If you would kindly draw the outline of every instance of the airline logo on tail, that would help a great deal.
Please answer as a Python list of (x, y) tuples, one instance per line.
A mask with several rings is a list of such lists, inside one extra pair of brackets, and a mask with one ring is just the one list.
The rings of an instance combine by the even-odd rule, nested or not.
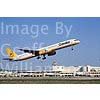
[(6, 51), (7, 55), (8, 53), (9, 58), (13, 60), (13, 59), (17, 57), (17, 55), (13, 50), (12, 52), (11, 48), (7, 48)]

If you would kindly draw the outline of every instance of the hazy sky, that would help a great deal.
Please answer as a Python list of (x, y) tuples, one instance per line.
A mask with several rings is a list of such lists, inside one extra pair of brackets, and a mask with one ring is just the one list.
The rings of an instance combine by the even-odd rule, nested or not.
[[(61, 18), (57, 17), (59, 18), (0, 18), (0, 48), (3, 48), (3, 51), (0, 50), (1, 51), (0, 55), (1, 63), (4, 63), (4, 68), (8, 67), (5, 65), (8, 64), (8, 61), (2, 61), (2, 58), (6, 57), (2, 54), (2, 52), (5, 53), (5, 49), (8, 45), (8, 43), (11, 48), (15, 49), (16, 47), (19, 48), (29, 47), (31, 49), (37, 49), (35, 48), (34, 47), (35, 44), (38, 49), (41, 45), (46, 46), (69, 39), (73, 38), (78, 39), (81, 41), (80, 44), (74, 47), (74, 51), (71, 51), (71, 48), (67, 48), (57, 51), (57, 54), (53, 56), (49, 57), (43, 62), (40, 61), (35, 58), (30, 59), (21, 63), (25, 64), (28, 63), (29, 67), (32, 65), (32, 66), (34, 70), (34, 66), (47, 66), (51, 65), (53, 61), (58, 61), (56, 62), (60, 65), (70, 66), (68, 65), (87, 65), (87, 64), (91, 65), (100, 66), (100, 23), (100, 18)], [(15, 28), (12, 32), (10, 28), (11, 28), (10, 25), (13, 26), (15, 25)], [(20, 62), (15, 63), (20, 67)], [(18, 52), (17, 50), (17, 53), (24, 53), (22, 52)], [(57, 26), (58, 24), (58, 28), (59, 30), (57, 30)], [(60, 31), (60, 26), (62, 28)], [(18, 28), (16, 31), (16, 27)], [(6, 44), (5, 46), (3, 45)], [(24, 64), (23, 67), (24, 69)]]

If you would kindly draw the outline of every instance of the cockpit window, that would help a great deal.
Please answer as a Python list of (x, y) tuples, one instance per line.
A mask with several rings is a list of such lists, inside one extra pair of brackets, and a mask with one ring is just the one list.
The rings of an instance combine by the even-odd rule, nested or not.
[(73, 40), (76, 41), (77, 41), (77, 39)]

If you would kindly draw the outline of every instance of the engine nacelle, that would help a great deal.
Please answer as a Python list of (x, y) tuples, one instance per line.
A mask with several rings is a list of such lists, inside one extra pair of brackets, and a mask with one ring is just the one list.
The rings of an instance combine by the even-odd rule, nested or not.
[(48, 56), (52, 56), (56, 54), (56, 52), (54, 51), (52, 51), (48, 53)]

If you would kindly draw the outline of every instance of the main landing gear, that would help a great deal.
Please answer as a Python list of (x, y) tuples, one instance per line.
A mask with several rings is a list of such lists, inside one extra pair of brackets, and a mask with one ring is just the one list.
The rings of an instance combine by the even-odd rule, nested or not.
[[(46, 58), (44, 54), (42, 60), (45, 60)], [(38, 55), (37, 59), (41, 59), (40, 55), (39, 57)]]
[(46, 58), (44, 54), (42, 60), (45, 60)]
[(38, 56), (37, 59), (40, 59), (42, 57)]

